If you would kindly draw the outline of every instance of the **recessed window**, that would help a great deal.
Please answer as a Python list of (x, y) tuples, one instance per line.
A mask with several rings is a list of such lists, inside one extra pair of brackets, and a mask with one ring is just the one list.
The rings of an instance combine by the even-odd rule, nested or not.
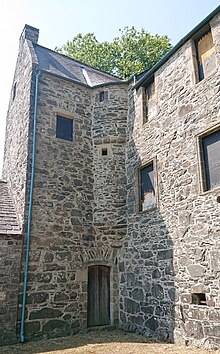
[(151, 107), (152, 102), (154, 102), (156, 97), (155, 94), (155, 82), (153, 79), (145, 88), (144, 86), (144, 90), (143, 95), (144, 95), (143, 104), (143, 124), (147, 122), (148, 120), (148, 118)]
[(220, 130), (219, 130), (207, 135), (202, 137), (200, 143), (202, 158), (202, 169), (203, 187), (204, 191), (207, 191), (218, 186), (220, 186)]
[(14, 100), (16, 96), (16, 89), (17, 83), (15, 83), (13, 87), (12, 101), (13, 100)]
[(107, 148), (102, 148), (102, 152), (101, 150), (102, 156), (107, 156), (108, 155), (108, 151)]
[(208, 31), (197, 37), (194, 41), (195, 45), (197, 62), (198, 70), (198, 80), (200, 81), (209, 76), (211, 72), (215, 71), (215, 49), (213, 41), (212, 34), (210, 29), (208, 29)]
[(206, 298), (206, 294), (204, 293), (193, 293), (192, 296), (192, 304), (207, 306)]
[(68, 118), (60, 116), (57, 115), (56, 128), (56, 137), (62, 139), (70, 141), (73, 141), (73, 119)]
[(155, 188), (154, 169), (153, 162), (140, 169), (140, 187), (139, 185), (140, 191), (140, 211), (144, 211), (152, 208), (156, 206)]
[(103, 102), (105, 97), (104, 96), (104, 91), (101, 91), (99, 94), (99, 102)]

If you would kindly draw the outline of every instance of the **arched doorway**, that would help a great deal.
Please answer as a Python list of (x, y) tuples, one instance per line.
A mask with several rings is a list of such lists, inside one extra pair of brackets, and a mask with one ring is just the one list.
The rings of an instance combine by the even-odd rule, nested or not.
[(97, 326), (106, 325), (110, 324), (110, 267), (99, 265), (95, 265), (88, 268), (88, 297), (87, 318), (87, 322), (88, 326)]

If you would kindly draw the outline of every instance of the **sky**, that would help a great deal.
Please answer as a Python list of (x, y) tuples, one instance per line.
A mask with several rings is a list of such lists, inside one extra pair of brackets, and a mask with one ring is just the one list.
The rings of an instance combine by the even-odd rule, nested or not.
[(4, 143), (5, 122), (9, 99), (18, 52), (18, 46), (19, 38), (25, 24), (28, 24), (39, 29), (40, 33), (38, 43), (53, 50), (57, 46), (62, 46), (67, 40), (71, 40), (76, 34), (81, 33), (85, 34), (89, 32), (94, 33), (99, 41), (110, 41), (114, 38), (119, 35), (119, 29), (123, 29), (126, 26), (133, 26), (139, 30), (143, 28), (152, 34), (168, 35), (174, 45), (220, 4), (218, 0), (132, 0), (111, 0), (109, 1), (99, 0), (0, 0), (0, 41), (1, 45), (0, 66), (1, 70), (0, 89), (0, 177), (2, 166)]

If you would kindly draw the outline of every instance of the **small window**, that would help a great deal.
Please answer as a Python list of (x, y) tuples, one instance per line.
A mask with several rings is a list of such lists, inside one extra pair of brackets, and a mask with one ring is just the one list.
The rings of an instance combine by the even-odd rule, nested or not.
[(148, 84), (144, 89), (143, 110), (143, 124), (147, 122), (148, 120), (149, 112), (151, 108), (150, 109), (152, 102), (156, 101), (155, 100), (155, 84), (154, 80), (149, 84)]
[(67, 118), (61, 116), (57, 116), (56, 133), (56, 137), (62, 139), (70, 141), (73, 141), (73, 119)]
[(99, 94), (99, 102), (103, 102), (104, 100), (104, 91), (101, 91)]
[(155, 187), (154, 175), (154, 171), (153, 162), (140, 169), (140, 211), (144, 211), (152, 208), (156, 206)]
[(207, 191), (214, 188), (218, 186), (220, 186), (220, 130), (219, 130), (201, 138), (200, 147), (201, 145), (202, 161), (202, 167), (203, 187), (204, 191)]
[(207, 306), (206, 298), (206, 294), (204, 293), (193, 293), (192, 296), (192, 304)]
[(108, 152), (107, 148), (102, 148), (102, 156), (107, 156), (108, 154)]
[(215, 68), (215, 49), (212, 36), (212, 35), (210, 28), (207, 32), (201, 35), (194, 40), (195, 44), (198, 70), (198, 80), (200, 81), (209, 76), (211, 72), (213, 72)]
[(16, 89), (17, 83), (15, 83), (13, 87), (12, 101), (13, 99), (13, 102), (16, 96)]

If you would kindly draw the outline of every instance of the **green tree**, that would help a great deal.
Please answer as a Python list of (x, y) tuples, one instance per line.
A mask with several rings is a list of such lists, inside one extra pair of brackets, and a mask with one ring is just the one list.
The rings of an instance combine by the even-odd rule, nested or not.
[(139, 73), (150, 68), (172, 47), (169, 39), (166, 35), (162, 36), (156, 34), (154, 36), (142, 29), (139, 31), (134, 28), (125, 27), (123, 30), (119, 30), (121, 36), (114, 38), (112, 42), (99, 42), (93, 33), (88, 33), (84, 35), (79, 34), (74, 37), (72, 41), (69, 41), (60, 48), (56, 48), (57, 51), (98, 69), (123, 78), (128, 78), (134, 74)]

